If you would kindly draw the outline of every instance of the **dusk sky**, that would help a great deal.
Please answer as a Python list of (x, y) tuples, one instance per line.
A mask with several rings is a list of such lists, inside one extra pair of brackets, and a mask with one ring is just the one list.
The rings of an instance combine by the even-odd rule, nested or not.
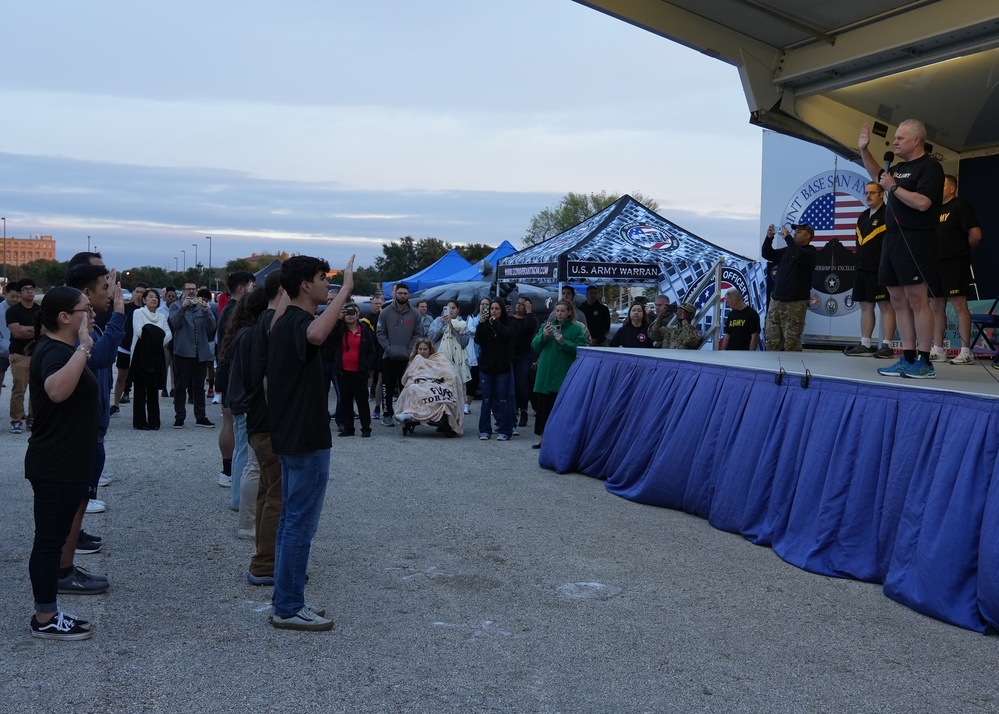
[(4, 105), (0, 136), (0, 215), (6, 216), (7, 236), (53, 235), (61, 261), (86, 248), (88, 234), (111, 266), (174, 265), (175, 258), (207, 263), (210, 234), (213, 265), (256, 252), (283, 250), (325, 256), (335, 268), (356, 252), (358, 265), (371, 265), (384, 243), (409, 234), (457, 243), (521, 244), (530, 218), (569, 191), (641, 192), (658, 200), (663, 216), (726, 249), (756, 257), (760, 207), (761, 131), (751, 125), (736, 69), (568, 0), (508, 0), (502, 3), (313, 0), (144, 3), (98, 0), (15, 3), (5, 9), (5, 67), (0, 76)]

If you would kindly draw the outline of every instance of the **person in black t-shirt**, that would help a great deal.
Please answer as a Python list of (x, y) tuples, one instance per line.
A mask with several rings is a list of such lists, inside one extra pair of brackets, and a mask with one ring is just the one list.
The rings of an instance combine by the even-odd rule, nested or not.
[(129, 387), (128, 372), (130, 365), (130, 355), (134, 328), (133, 319), (135, 311), (143, 307), (144, 295), (147, 287), (144, 283), (140, 282), (133, 287), (131, 302), (126, 305), (124, 314), (125, 328), (116, 359), (117, 375), (114, 387), (114, 397), (111, 409), (111, 415), (117, 414), (120, 410), (120, 403), (129, 403)]
[(598, 298), (598, 288), (594, 286), (588, 286), (585, 295), (585, 301), (578, 311), (583, 314), (589, 332), (588, 341), (589, 346), (605, 346), (607, 338), (611, 325), (610, 312), (606, 305), (600, 302)]
[(740, 291), (736, 288), (731, 288), (726, 292), (725, 301), (729, 309), (725, 322), (725, 334), (722, 340), (721, 349), (726, 350), (757, 351), (761, 327), (759, 314), (754, 308), (746, 303)]
[(971, 279), (971, 251), (981, 242), (982, 232), (974, 211), (970, 204), (957, 196), (958, 181), (955, 175), (945, 175), (943, 198), (937, 231), (938, 273), (939, 282), (930, 303), (934, 316), (934, 344), (930, 354), (930, 361), (947, 359), (943, 343), (947, 323), (946, 304), (949, 299), (958, 319), (958, 330), (962, 343), (960, 353), (949, 363), (964, 365), (975, 364), (975, 358), (970, 349), (971, 327), (971, 316), (967, 301), (967, 296)]
[[(23, 429), (25, 393), (28, 385), (31, 358), (29, 346), (36, 340), (35, 323), (39, 308), (34, 302), (36, 283), (29, 278), (19, 281), (20, 302), (8, 308), (5, 319), (11, 334), (9, 350), (9, 358), (12, 377), (12, 384), (10, 400), (11, 434), (21, 434)], [(33, 420), (33, 407), (29, 400), (27, 415), (27, 422), (30, 430)]]
[(868, 123), (862, 127), (858, 143), (861, 156), (871, 177), (883, 187), (887, 195), (886, 228), (879, 274), (879, 283), (887, 287), (895, 313), (903, 351), (902, 357), (894, 365), (877, 370), (883, 376), (900, 376), (923, 379), (935, 377), (935, 371), (929, 359), (933, 330), (933, 316), (929, 303), (928, 283), (935, 281), (937, 271), (936, 232), (943, 193), (944, 174), (941, 165), (926, 152), (926, 130), (921, 121), (909, 119), (898, 124), (893, 141), (894, 155), (903, 161), (886, 171), (870, 151), (871, 132)]
[(256, 547), (246, 576), (249, 583), (256, 586), (273, 586), (276, 537), (282, 508), (282, 483), (280, 462), (272, 447), (267, 405), (264, 386), (270, 330), (273, 317), (284, 294), (280, 284), (280, 271), (273, 271), (265, 277), (263, 289), (268, 301), (267, 309), (258, 317), (251, 336), (249, 380), (246, 388), (250, 391), (246, 419), (246, 425), (250, 445), (256, 457), (260, 472), (256, 501)]
[(34, 495), (35, 534), (28, 566), (34, 601), (34, 612), (29, 625), (32, 636), (45, 639), (80, 640), (93, 636), (89, 622), (60, 611), (57, 600), (60, 558), (79, 506), (86, 497), (96, 451), (98, 431), (98, 382), (87, 365), (93, 341), (90, 333), (94, 324), (94, 315), (88, 299), (81, 291), (67, 287), (56, 287), (47, 292), (40, 309), (45, 333), (33, 347), (30, 369), (30, 388), (36, 411), (34, 428), (28, 443), (24, 461), (25, 477), (31, 484)]
[(266, 368), (268, 411), (273, 449), (281, 463), (284, 501), (277, 534), (271, 624), (278, 629), (315, 630), (332, 630), (333, 621), (321, 616), (306, 606), (304, 596), (306, 569), (313, 536), (317, 530), (329, 477), (331, 440), (327, 400), (322, 381), (321, 347), (341, 315), (341, 311), (353, 288), (353, 255), (344, 270), (342, 288), (324, 312), (316, 318), (317, 307), (326, 302), (328, 262), (307, 256), (293, 256), (281, 265), (281, 283), (286, 295), (273, 317)]

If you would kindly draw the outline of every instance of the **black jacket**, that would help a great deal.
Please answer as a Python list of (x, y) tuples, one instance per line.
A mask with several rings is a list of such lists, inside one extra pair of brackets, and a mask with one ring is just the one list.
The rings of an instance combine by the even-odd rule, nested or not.
[(164, 350), (164, 342), (166, 335), (162, 329), (152, 324), (145, 324), (136, 343), (135, 350), (131, 357), (129, 373), (132, 380), (136, 377), (141, 377), (145, 382), (154, 384), (159, 389), (165, 388), (167, 371)]
[(502, 318), (494, 322), (481, 321), (476, 330), (475, 341), (479, 348), (478, 353), (478, 362), (479, 372), (491, 375), (503, 374), (512, 370), (513, 350), (513, 329), (508, 318)]
[(786, 238), (787, 248), (773, 249), (773, 236), (767, 236), (761, 251), (762, 257), (778, 265), (771, 297), (780, 302), (802, 301), (810, 298), (812, 279), (816, 263), (817, 250), (812, 245), (798, 246), (790, 236)]
[[(361, 336), (361, 352), (359, 360), (359, 372), (366, 374), (376, 365), (376, 348), (377, 342), (375, 334), (365, 323), (358, 322)], [(328, 338), (327, 342), (333, 353), (334, 373), (338, 375), (342, 373), (343, 337), (347, 329), (346, 323), (341, 320), (335, 325)]]

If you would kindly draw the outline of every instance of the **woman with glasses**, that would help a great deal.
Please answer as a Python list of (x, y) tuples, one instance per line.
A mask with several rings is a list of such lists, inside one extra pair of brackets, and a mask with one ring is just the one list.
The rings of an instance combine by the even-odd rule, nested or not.
[(172, 333), (168, 323), (168, 317), (159, 311), (160, 297), (156, 290), (147, 290), (143, 296), (143, 306), (132, 313), (132, 340), (130, 348), (131, 355), (128, 379), (134, 385), (133, 420), (133, 430), (158, 430), (161, 424), (158, 394), (166, 385), (167, 368), (164, 349), (172, 340)]
[(28, 566), (34, 601), (34, 612), (29, 625), (32, 636), (43, 639), (82, 640), (92, 637), (91, 623), (59, 610), (57, 599), (61, 554), (80, 504), (86, 499), (96, 451), (98, 432), (98, 385), (96, 377), (87, 365), (93, 343), (91, 335), (95, 319), (88, 298), (76, 288), (59, 287), (49, 290), (42, 302), (36, 325), (36, 334), (45, 331), (32, 348), (29, 383), (35, 418), (24, 461), (25, 475), (33, 488), (35, 533)]
[(339, 384), (340, 392), (338, 403), (340, 429), (339, 437), (355, 436), (354, 417), (355, 407), (361, 428), (361, 437), (371, 437), (371, 413), (369, 408), (367, 387), (369, 371), (375, 366), (376, 352), (376, 340), (374, 332), (361, 324), (359, 307), (355, 302), (349, 302), (343, 308), (340, 319), (331, 332), (328, 340), (334, 348), (334, 373)]

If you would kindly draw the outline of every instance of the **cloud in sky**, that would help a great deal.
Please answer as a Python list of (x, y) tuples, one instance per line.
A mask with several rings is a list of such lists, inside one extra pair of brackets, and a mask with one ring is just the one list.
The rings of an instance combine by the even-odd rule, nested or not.
[(757, 254), (761, 142), (759, 130), (750, 125), (735, 69), (567, 0), (512, 0), (502, 4), (433, 0), (417, 3), (374, 0), (362, 3), (267, 2), (146, 4), (109, 0), (93, 5), (65, 2), (16, 4), (5, 13), (13, 32), (5, 55), (13, 60), (0, 79), (7, 107), (0, 142), (4, 212), (11, 232), (53, 234), (63, 260), (91, 237), (115, 264), (169, 264), (185, 244), (212, 234), (215, 264), (258, 250), (322, 251), (334, 264), (356, 249), (359, 264), (370, 264), (384, 242), (409, 234), (454, 242), (519, 243), (531, 216), (568, 191), (640, 191), (657, 199), (668, 219), (741, 254)]

